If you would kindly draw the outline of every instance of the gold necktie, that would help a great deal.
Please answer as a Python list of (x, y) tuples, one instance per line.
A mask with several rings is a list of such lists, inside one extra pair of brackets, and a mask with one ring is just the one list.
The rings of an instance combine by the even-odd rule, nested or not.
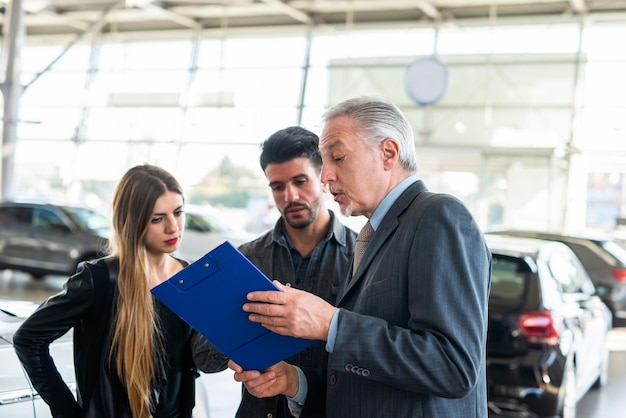
[(363, 226), (356, 239), (356, 244), (354, 261), (353, 268), (353, 276), (357, 269), (363, 255), (369, 243), (371, 235), (374, 231), (369, 221)]

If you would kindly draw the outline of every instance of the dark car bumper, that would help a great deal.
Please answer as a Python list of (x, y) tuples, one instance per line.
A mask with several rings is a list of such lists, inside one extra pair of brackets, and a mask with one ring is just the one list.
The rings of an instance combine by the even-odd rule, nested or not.
[(489, 417), (549, 417), (558, 415), (561, 403), (562, 392), (561, 387), (565, 370), (566, 359), (559, 350), (540, 353), (536, 352), (522, 357), (511, 358), (487, 359), (487, 380)]

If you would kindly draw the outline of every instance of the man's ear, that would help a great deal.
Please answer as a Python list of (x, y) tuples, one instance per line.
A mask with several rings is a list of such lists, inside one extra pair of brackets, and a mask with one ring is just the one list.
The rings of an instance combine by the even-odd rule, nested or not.
[(397, 163), (399, 159), (399, 146), (396, 140), (389, 138), (385, 138), (381, 143), (381, 150), (382, 154), (383, 162), (385, 169), (389, 169), (393, 167)]

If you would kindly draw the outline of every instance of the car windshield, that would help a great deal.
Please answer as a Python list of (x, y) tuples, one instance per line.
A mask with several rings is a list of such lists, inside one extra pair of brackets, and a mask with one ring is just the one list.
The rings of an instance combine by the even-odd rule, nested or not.
[(233, 230), (225, 221), (207, 213), (203, 213), (193, 212), (195, 213), (186, 212), (186, 228), (190, 230), (209, 232), (227, 232)]
[(104, 231), (110, 229), (110, 223), (107, 217), (102, 214), (88, 208), (72, 207), (64, 207), (63, 210), (71, 219), (74, 223), (78, 225), (81, 229), (95, 231)]
[(492, 277), (490, 294), (490, 298), (496, 299), (517, 300), (521, 299), (524, 291), (526, 280), (529, 270), (528, 266), (522, 259), (494, 254), (492, 264)]

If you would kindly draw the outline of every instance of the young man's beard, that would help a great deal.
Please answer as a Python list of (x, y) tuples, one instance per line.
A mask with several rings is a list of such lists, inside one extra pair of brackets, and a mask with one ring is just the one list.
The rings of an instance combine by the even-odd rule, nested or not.
[[(307, 227), (313, 223), (317, 215), (313, 213), (313, 212), (309, 206), (296, 204), (297, 205), (290, 205), (286, 207), (284, 212), (283, 217), (286, 223), (288, 223), (291, 227), (295, 229), (299, 229)], [(304, 209), (309, 215), (304, 219), (300, 218), (296, 221), (291, 219), (289, 215), (288, 208), (296, 207)]]

